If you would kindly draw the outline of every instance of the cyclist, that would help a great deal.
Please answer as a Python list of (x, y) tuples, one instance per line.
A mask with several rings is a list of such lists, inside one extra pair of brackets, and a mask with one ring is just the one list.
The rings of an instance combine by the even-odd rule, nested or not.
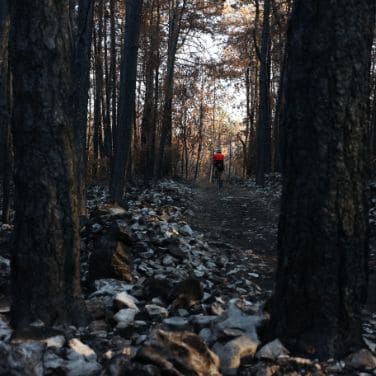
[(215, 154), (214, 154), (213, 158), (214, 178), (217, 179), (218, 179), (219, 187), (221, 186), (221, 175), (224, 170), (224, 156), (220, 147), (218, 147)]

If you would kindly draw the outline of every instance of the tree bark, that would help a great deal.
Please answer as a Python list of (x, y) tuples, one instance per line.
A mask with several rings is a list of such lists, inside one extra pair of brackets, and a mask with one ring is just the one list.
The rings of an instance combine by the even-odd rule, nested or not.
[(180, 7), (179, 2), (174, 3), (171, 12), (169, 22), (168, 48), (167, 55), (167, 69), (164, 86), (164, 103), (162, 119), (162, 128), (159, 149), (157, 177), (167, 176), (171, 174), (172, 170), (172, 104), (174, 88), (174, 75), (176, 54), (181, 27), (182, 18), (186, 7), (186, 0), (183, 0), (183, 3)]
[(77, 175), (79, 198), (79, 209), (81, 217), (86, 215), (86, 196), (85, 191), (86, 187), (87, 141), (86, 143), (87, 133), (88, 101), (90, 61), (91, 51), (94, 4), (95, 1), (89, 0), (79, 0), (77, 35), (75, 41), (75, 48), (74, 53), (72, 82), (73, 88), (73, 100), (72, 104), (74, 109), (74, 119), (75, 141), (78, 161), (77, 168), (78, 177)]
[(149, 33), (149, 47), (147, 55), (147, 59), (145, 69), (145, 91), (144, 106), (142, 120), (141, 140), (142, 152), (142, 160), (141, 164), (143, 169), (144, 183), (147, 185), (154, 175), (154, 157), (152, 144), (153, 140), (153, 133), (155, 133), (155, 126), (154, 128), (155, 121), (154, 117), (155, 113), (154, 107), (154, 95), (155, 97), (154, 88), (154, 73), (157, 68), (157, 50), (159, 47), (159, 32), (158, 15), (154, 21), (155, 5), (153, 0), (150, 6), (150, 16), (151, 22)]
[(121, 201), (123, 194), (125, 183), (125, 173), (131, 147), (133, 121), (135, 110), (135, 96), (137, 68), (137, 62), (143, 0), (125, 0), (126, 10), (126, 22), (121, 71), (121, 81), (119, 107), (118, 123), (116, 131), (116, 140), (111, 178), (110, 193), (113, 200), (117, 202)]
[(8, 50), (9, 28), (10, 27), (8, 0), (1, 0), (0, 3), (0, 158), (0, 171), (2, 174), (2, 194), (3, 198), (2, 203), (2, 221), (8, 223), (10, 219), (10, 185), (12, 168), (10, 126), (10, 116), (11, 112), (10, 105), (10, 76), (8, 60)]
[(111, 162), (113, 157), (113, 152), (115, 148), (115, 140), (117, 121), (117, 62), (116, 39), (116, 23), (117, 5), (116, 0), (110, 0), (110, 38), (111, 42), (110, 59), (110, 76), (111, 98), (111, 115), (112, 145), (112, 149)]
[(256, 184), (263, 186), (265, 179), (265, 173), (270, 171), (271, 160), (270, 119), (269, 96), (269, 70), (270, 66), (269, 61), (270, 31), (270, 23), (269, 19), (270, 11), (270, 0), (264, 0), (264, 10), (262, 36), (261, 40), (260, 63), (260, 83), (259, 116), (256, 139), (257, 137), (256, 168)]
[(14, 246), (12, 257), (12, 290), (13, 294), (12, 317), (13, 323), (18, 327), (26, 325), (38, 319), (49, 325), (59, 322), (82, 323), (84, 317), (80, 286), (79, 251), (80, 247), (76, 177), (74, 152), (74, 134), (70, 113), (72, 74), (71, 76), (72, 55), (68, 32), (68, 2), (53, 2), (45, 0), (36, 0), (32, 3), (24, 0), (16, 0), (12, 2), (11, 65), (13, 70), (14, 110), (13, 136), (15, 152), (15, 199), (16, 207)]
[(374, 0), (336, 0), (329, 2), (322, 0), (299, 0), (295, 2), (288, 35), (286, 77), (286, 109), (284, 123), (286, 150), (282, 203), (278, 239), (278, 263), (275, 292), (270, 302), (271, 318), (270, 328), (273, 338), (277, 337), (291, 349), (320, 357), (341, 356), (362, 347), (361, 326), (361, 309), (365, 299), (367, 281), (368, 227), (367, 200), (365, 192), (367, 173), (367, 154), (366, 127), (369, 87), (369, 67), (374, 9)]

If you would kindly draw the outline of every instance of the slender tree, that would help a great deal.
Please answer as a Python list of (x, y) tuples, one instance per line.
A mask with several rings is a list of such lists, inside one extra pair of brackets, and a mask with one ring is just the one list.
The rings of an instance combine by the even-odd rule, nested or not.
[(75, 47), (73, 57), (73, 93), (74, 123), (75, 137), (78, 162), (77, 175), (80, 204), (80, 215), (86, 215), (86, 210), (85, 189), (86, 165), (87, 155), (86, 148), (88, 105), (89, 79), (91, 48), (93, 20), (94, 0), (80, 0), (78, 12), (77, 33), (75, 40)]
[(135, 98), (137, 67), (137, 62), (143, 0), (125, 0), (126, 10), (126, 20), (125, 33), (121, 69), (121, 81), (119, 105), (118, 123), (116, 131), (116, 140), (111, 177), (110, 192), (112, 199), (118, 202), (122, 199), (125, 183), (125, 173), (131, 147), (132, 135), (135, 107)]
[(170, 3), (169, 26), (168, 42), (167, 61), (167, 68), (164, 86), (164, 104), (162, 118), (162, 127), (159, 147), (158, 166), (158, 177), (171, 174), (172, 170), (172, 108), (174, 85), (174, 76), (176, 55), (177, 51), (179, 38), (182, 26), (182, 19), (186, 9), (187, 4), (187, 0), (172, 0)]
[(148, 41), (148, 47), (145, 58), (145, 91), (143, 112), (142, 119), (141, 140), (142, 154), (141, 158), (145, 184), (147, 184), (154, 175), (154, 170), (153, 139), (155, 131), (154, 122), (155, 121), (154, 116), (155, 113), (153, 108), (154, 104), (154, 75), (157, 68), (157, 51), (159, 47), (159, 29), (157, 9), (157, 5), (155, 0), (151, 0), (149, 6), (149, 18), (148, 33), (147, 37)]
[(265, 173), (270, 171), (271, 160), (270, 131), (270, 115), (269, 92), (269, 72), (270, 66), (269, 61), (270, 39), (270, 23), (269, 19), (270, 13), (270, 0), (264, 0), (264, 8), (263, 25), (261, 41), (260, 60), (260, 73), (259, 84), (260, 90), (258, 122), (256, 139), (257, 137), (256, 172), (256, 184), (260, 185), (264, 185)]
[(275, 290), (271, 302), (271, 333), (293, 349), (317, 356), (340, 356), (362, 347), (361, 326), (361, 310), (365, 297), (367, 277), (367, 255), (368, 251), (367, 230), (368, 222), (365, 189), (367, 173), (367, 148), (366, 135), (370, 52), (374, 22), (375, 4), (374, 0), (297, 0), (294, 5), (288, 36), (286, 76), (286, 109), (284, 119), (286, 146), (282, 203), (278, 240), (278, 265)]
[(41, 320), (48, 325), (58, 322), (82, 323), (84, 312), (81, 296), (79, 272), (79, 234), (77, 190), (76, 183), (74, 133), (70, 114), (71, 104), (72, 61), (71, 44), (69, 38), (69, 2), (59, 1), (36, 0), (31, 3), (25, 0), (13, 0), (12, 4), (11, 25), (11, 64), (13, 72), (14, 104), (13, 136), (15, 153), (15, 207), (16, 211), (14, 245), (12, 256), (12, 319), (15, 326), (22, 327), (37, 319)]

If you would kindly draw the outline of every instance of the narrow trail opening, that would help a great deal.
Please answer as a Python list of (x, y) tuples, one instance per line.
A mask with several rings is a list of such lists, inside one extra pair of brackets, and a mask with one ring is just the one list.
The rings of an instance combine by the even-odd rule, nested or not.
[(212, 245), (216, 245), (218, 249), (224, 249), (231, 262), (231, 267), (239, 272), (239, 280), (256, 276), (258, 284), (265, 293), (265, 298), (272, 292), (273, 276), (276, 264), (276, 249), (277, 227), (279, 208), (279, 197), (272, 197), (262, 189), (227, 184), (219, 194), (214, 186), (206, 181), (201, 181), (196, 185), (191, 222), (194, 228), (202, 232)]

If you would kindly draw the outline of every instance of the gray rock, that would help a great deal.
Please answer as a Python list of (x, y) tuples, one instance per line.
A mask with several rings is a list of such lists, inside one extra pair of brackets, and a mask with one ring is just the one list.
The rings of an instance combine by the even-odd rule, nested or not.
[(44, 371), (48, 374), (58, 374), (57, 370), (63, 368), (64, 360), (53, 351), (48, 351), (48, 350), (44, 353), (43, 358)]
[(213, 321), (218, 319), (218, 316), (208, 315), (193, 315), (190, 320), (192, 324), (202, 327), (209, 326)]
[(10, 338), (12, 334), (12, 330), (7, 322), (8, 321), (3, 320), (1, 316), (0, 317), (0, 341), (9, 341)]
[(132, 309), (122, 309), (114, 315), (114, 319), (117, 323), (117, 328), (119, 329), (123, 329), (131, 325), (134, 321), (135, 316), (137, 312), (136, 310)]
[(148, 304), (150, 305), (146, 305), (145, 308), (149, 316), (153, 319), (163, 319), (168, 317), (169, 313), (167, 309), (158, 305), (154, 304)]
[(184, 317), (190, 316), (189, 315), (189, 311), (185, 309), (181, 308), (179, 308), (178, 311), (179, 316)]
[(67, 376), (87, 376), (96, 375), (100, 370), (102, 368), (100, 364), (93, 359), (89, 360), (75, 351), (70, 348), (67, 353), (67, 360), (65, 360), (62, 367), (66, 373)]
[(74, 338), (70, 340), (68, 344), (71, 349), (82, 356), (87, 360), (96, 360), (97, 358), (95, 351), (88, 346), (83, 343), (78, 339)]
[(90, 298), (95, 296), (106, 295), (114, 296), (118, 293), (125, 291), (130, 291), (133, 287), (134, 286), (126, 282), (120, 280), (109, 278), (106, 279), (99, 279), (94, 282), (95, 287), (96, 291), (90, 295)]
[(9, 375), (16, 376), (41, 376), (44, 374), (43, 367), (43, 353), (46, 345), (37, 342), (29, 343), (23, 343), (11, 346), (11, 350), (7, 358), (8, 366), (11, 371)]
[(223, 307), (220, 303), (216, 302), (215, 302), (211, 304), (210, 309), (211, 313), (215, 315), (221, 316), (225, 311)]
[(166, 257), (165, 255), (162, 261), (162, 264), (165, 266), (172, 265), (174, 264), (176, 260), (170, 255), (166, 255)]
[(238, 329), (243, 330), (245, 335), (247, 336), (255, 342), (258, 342), (258, 338), (256, 329), (261, 323), (264, 319), (264, 317), (256, 315), (248, 315), (246, 314), (236, 306), (237, 299), (232, 299), (229, 303), (228, 309), (224, 315), (224, 320), (217, 323), (216, 328), (221, 331), (225, 329)]
[(98, 232), (102, 231), (103, 227), (100, 224), (96, 223), (91, 226), (91, 231), (94, 233), (100, 233)]
[(193, 231), (191, 227), (187, 224), (185, 225), (181, 227), (180, 227), (179, 231), (182, 235), (191, 236), (193, 235)]
[(139, 310), (136, 304), (137, 300), (137, 299), (127, 293), (127, 292), (124, 291), (117, 294), (114, 299), (114, 302), (117, 308), (120, 309), (127, 307), (128, 308), (133, 309), (139, 312)]
[(273, 340), (275, 341), (270, 342), (265, 345), (257, 352), (256, 357), (256, 358), (263, 359), (267, 359), (274, 360), (278, 358), (279, 356), (283, 355), (287, 355), (290, 353), (289, 352), (278, 339)]
[(239, 329), (233, 328), (226, 328), (222, 330), (222, 332), (223, 336), (229, 338), (227, 339), (234, 338), (244, 335), (245, 333), (244, 331)]
[(205, 342), (209, 343), (211, 341), (212, 337), (212, 333), (210, 329), (208, 328), (203, 328), (199, 333), (200, 337), (202, 337), (205, 341)]
[(256, 352), (259, 342), (251, 339), (248, 337), (243, 335), (232, 340), (224, 344), (218, 342), (214, 344), (213, 349), (215, 353), (219, 356), (221, 363), (221, 370), (224, 375), (236, 375), (242, 358), (246, 356), (253, 356)]
[(59, 336), (50, 337), (45, 339), (44, 342), (48, 348), (49, 347), (59, 348), (63, 347), (66, 341), (64, 336), (62, 335), (57, 335)]
[(189, 322), (187, 318), (179, 317), (171, 317), (163, 320), (163, 324), (171, 328), (172, 329), (177, 329), (182, 330), (187, 328), (189, 324)]
[(353, 368), (358, 369), (370, 369), (372, 370), (376, 368), (376, 357), (367, 349), (362, 349), (357, 352), (353, 354), (350, 355), (345, 361), (347, 365)]

